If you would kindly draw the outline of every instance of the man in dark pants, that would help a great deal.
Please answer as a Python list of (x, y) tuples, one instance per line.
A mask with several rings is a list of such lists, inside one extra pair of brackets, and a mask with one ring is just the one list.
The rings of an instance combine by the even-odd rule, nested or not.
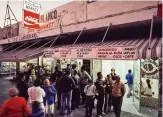
[(57, 103), (57, 109), (60, 109), (61, 105), (61, 94), (59, 90), (59, 85), (58, 87), (59, 83), (59, 82), (62, 77), (62, 73), (59, 69), (59, 66), (56, 66), (55, 68), (55, 72), (52, 74), (51, 75), (50, 80), (51, 84), (52, 82), (57, 91), (57, 100), (58, 98)]
[(103, 115), (101, 114), (105, 114), (101, 111), (103, 111), (104, 100), (105, 90), (104, 84), (105, 84), (103, 80), (102, 81), (102, 77), (103, 77), (101, 72), (98, 72), (97, 74), (97, 78), (98, 78), (96, 82), (95, 83), (96, 88), (97, 92), (97, 117), (101, 117)]
[(120, 117), (122, 103), (124, 95), (126, 90), (124, 84), (120, 81), (120, 77), (118, 76), (115, 77), (115, 82), (113, 82), (112, 91), (112, 102), (114, 110), (114, 112), (116, 116), (116, 117)]
[[(61, 93), (61, 113), (59, 114), (64, 115), (65, 113), (66, 107), (67, 107), (67, 114), (70, 114), (72, 112), (71, 109), (71, 93), (74, 88), (75, 88), (75, 84), (71, 77), (70, 76), (70, 71), (68, 70), (65, 71), (65, 75), (64, 77), (60, 79), (59, 84), (59, 90)], [(66, 102), (67, 102), (67, 106), (66, 106)]]
[(94, 95), (95, 97), (96, 91), (96, 87), (92, 84), (92, 80), (90, 80), (88, 81), (88, 85), (86, 85), (84, 89), (84, 93), (86, 94), (86, 104), (85, 117), (92, 117), (92, 112), (93, 104), (92, 106)]

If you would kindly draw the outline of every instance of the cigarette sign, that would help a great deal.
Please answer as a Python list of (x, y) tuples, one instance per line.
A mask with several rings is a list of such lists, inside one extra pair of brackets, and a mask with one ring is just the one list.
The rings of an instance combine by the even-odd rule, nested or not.
[(38, 29), (40, 28), (39, 24), (40, 14), (41, 9), (41, 5), (38, 4), (30, 1), (29, 0), (25, 0), (24, 2), (23, 17), (23, 27), (25, 28), (34, 29)]

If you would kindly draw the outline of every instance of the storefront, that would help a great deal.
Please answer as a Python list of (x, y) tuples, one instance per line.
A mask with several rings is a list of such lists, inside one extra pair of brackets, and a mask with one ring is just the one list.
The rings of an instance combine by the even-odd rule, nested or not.
[[(141, 4), (132, 3), (133, 6), (127, 10), (125, 9), (120, 9), (119, 14), (118, 11), (111, 10), (109, 6), (114, 5), (118, 8), (118, 4), (121, 8), (122, 4), (117, 3), (115, 4), (109, 3), (105, 4), (100, 1), (100, 5), (97, 5), (97, 2), (82, 4), (82, 2), (76, 2), (76, 8), (81, 8), (77, 6), (82, 6), (81, 9), (76, 10), (71, 2), (66, 8), (68, 10), (64, 10), (63, 6), (56, 12), (61, 11), (58, 17), (63, 19), (57, 19), (57, 23), (54, 25), (59, 25), (59, 22), (63, 21), (61, 27), (52, 29), (39, 31), (22, 29), (20, 32), (21, 35), (17, 37), (7, 39), (7, 42), (2, 40), (3, 51), (0, 55), (0, 62), (8, 62), (21, 63), (15, 66), (21, 69), (28, 63), (39, 65), (46, 67), (51, 74), (54, 70), (54, 67), (58, 64), (60, 64), (61, 68), (65, 68), (69, 64), (76, 64), (79, 70), (82, 65), (86, 66), (87, 70), (95, 81), (97, 73), (101, 71), (104, 77), (110, 73), (111, 68), (115, 68), (118, 75), (120, 75), (122, 81), (126, 82), (125, 76), (129, 68), (133, 71), (134, 79), (134, 85), (133, 98), (130, 99), (131, 103), (139, 112), (143, 111), (142, 106), (150, 107), (158, 109), (159, 99), (159, 90), (158, 86), (159, 82), (159, 60), (162, 56), (161, 52), (162, 46), (161, 40), (162, 36), (162, 19), (154, 19), (153, 29), (150, 48), (149, 45), (149, 37), (151, 22), (151, 18), (153, 14), (156, 10), (156, 2), (146, 3), (146, 8), (142, 8)], [(150, 79), (151, 83), (152, 91), (152, 97), (141, 95), (142, 89), (143, 89), (140, 84), (145, 87), (147, 86), (146, 79)], [(123, 2), (123, 8), (127, 8), (130, 5), (126, 2)], [(75, 14), (79, 10), (83, 9), (83, 15), (79, 14)], [(99, 9), (95, 11), (101, 11), (97, 14), (91, 7)], [(124, 108), (124, 111), (129, 111), (130, 106)], [(100, 19), (102, 13), (102, 15), (107, 16)], [(107, 10), (111, 14), (108, 16)], [(26, 32), (27, 34), (26, 36), (22, 36)], [(135, 110), (130, 110), (133, 114)], [(1, 63), (4, 67), (10, 65), (4, 65)], [(131, 9), (132, 7), (136, 9), (136, 10)], [(108, 7), (103, 7), (106, 5)], [(108, 24), (112, 23), (112, 25)]]

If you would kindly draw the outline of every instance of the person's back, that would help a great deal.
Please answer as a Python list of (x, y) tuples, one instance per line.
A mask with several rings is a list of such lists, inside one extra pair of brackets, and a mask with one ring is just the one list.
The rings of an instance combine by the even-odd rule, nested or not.
[(72, 78), (68, 76), (64, 76), (64, 77), (60, 79), (59, 86), (59, 90), (63, 93), (67, 93), (71, 91), (75, 84), (73, 82)]
[[(0, 117), (4, 117), (2, 116), (9, 117), (23, 117), (23, 116), (26, 110), (26, 112), (29, 116), (30, 112), (28, 108), (27, 103), (25, 99), (21, 97), (16, 97), (18, 96), (14, 97), (4, 102), (2, 109), (0, 113)], [(4, 114), (5, 112), (5, 116)]]
[(28, 97), (28, 93), (27, 92), (29, 87), (27, 83), (24, 81), (20, 81), (17, 85), (17, 87), (19, 91), (19, 96), (22, 97), (24, 97), (27, 101)]
[(133, 77), (131, 73), (128, 73), (126, 76), (127, 82), (129, 85), (132, 84), (133, 84)]

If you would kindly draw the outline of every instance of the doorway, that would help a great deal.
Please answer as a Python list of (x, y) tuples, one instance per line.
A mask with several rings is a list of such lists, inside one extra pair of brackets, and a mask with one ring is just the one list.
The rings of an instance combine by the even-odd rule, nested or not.
[[(126, 80), (126, 74), (127, 74), (129, 69), (132, 70), (132, 73), (134, 76), (135, 69), (137, 71), (135, 67), (135, 62), (137, 61), (131, 60), (126, 61), (128, 60), (102, 60), (102, 73), (104, 77), (111, 73), (111, 69), (113, 68), (117, 71), (115, 71), (117, 75), (119, 75), (121, 77), (121, 81), (124, 83), (128, 82)], [(138, 108), (135, 106), (134, 99), (134, 93), (132, 89), (132, 96), (128, 97), (130, 98), (127, 97), (128, 89), (129, 89), (127, 84), (125, 84), (126, 92), (126, 93), (123, 100), (122, 111), (123, 111), (135, 114), (140, 115), (139, 111), (139, 107)], [(136, 67), (139, 67), (139, 68), (136, 68), (140, 70), (140, 69), (140, 65)], [(140, 80), (140, 77), (135, 77), (139, 80)], [(135, 73), (136, 74), (141, 74), (139, 73)], [(140, 106), (141, 105), (137, 105), (139, 106)]]

